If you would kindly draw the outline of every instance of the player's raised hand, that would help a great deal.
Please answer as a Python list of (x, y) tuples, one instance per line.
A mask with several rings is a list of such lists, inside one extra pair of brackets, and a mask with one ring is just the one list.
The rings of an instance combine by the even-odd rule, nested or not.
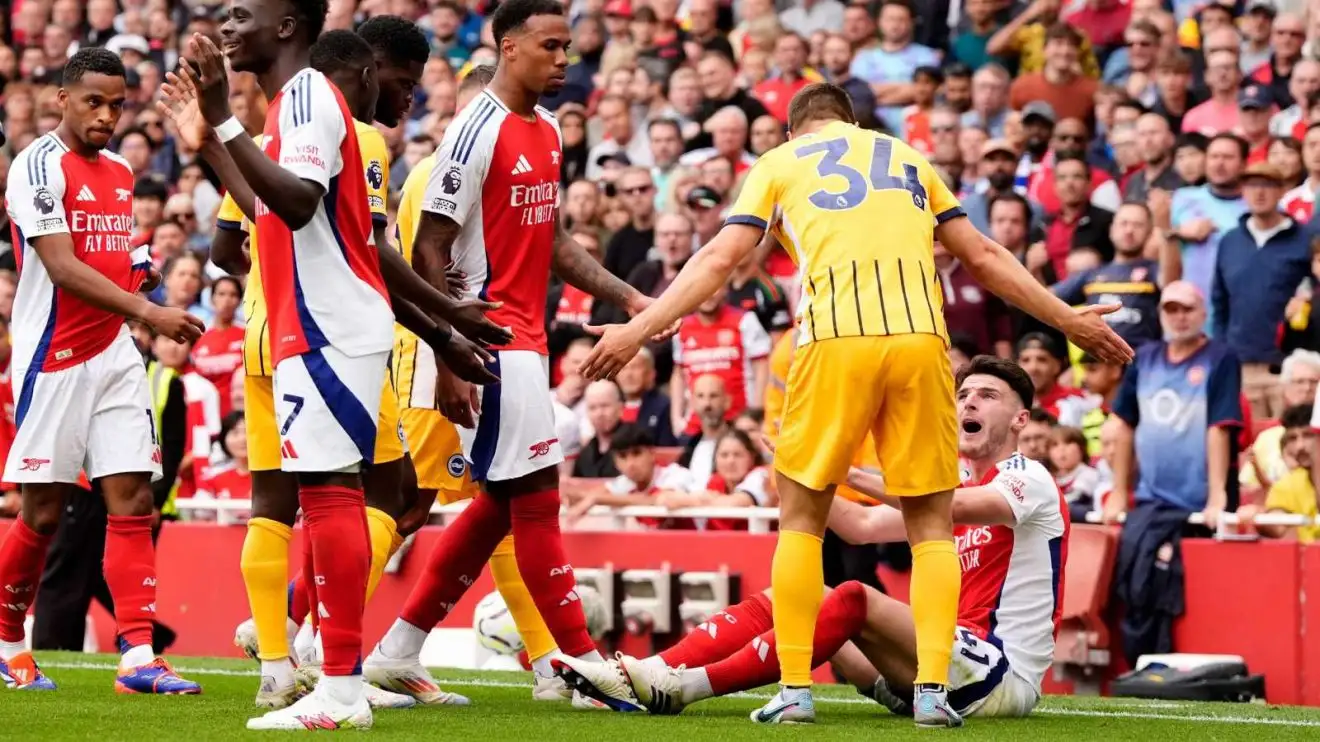
[(490, 302), (475, 298), (453, 302), (448, 311), (442, 315), (443, 319), (449, 322), (456, 332), (481, 345), (496, 346), (507, 345), (515, 337), (509, 328), (496, 325), (487, 318), (486, 313), (499, 308), (503, 302)]
[(167, 82), (161, 85), (161, 99), (157, 101), (156, 107), (160, 113), (171, 121), (180, 138), (193, 150), (199, 150), (212, 132), (200, 110), (195, 83), (186, 64), (180, 66), (179, 73), (170, 72), (166, 74)]
[(198, 77), (195, 82), (201, 112), (207, 123), (214, 128), (232, 116), (229, 101), (228, 73), (223, 54), (211, 39), (198, 33), (194, 33), (189, 40), (189, 49), (197, 67)]
[(584, 329), (589, 333), (601, 337), (581, 368), (581, 374), (586, 378), (594, 380), (611, 379), (637, 354), (646, 338), (639, 337), (632, 325), (608, 324), (610, 325), (584, 325)]
[(1110, 326), (1102, 317), (1122, 308), (1120, 304), (1088, 305), (1077, 309), (1067, 327), (1061, 328), (1073, 343), (1103, 361), (1109, 363), (1126, 364), (1134, 358), (1134, 351)]
[[(487, 368), (487, 363), (493, 363), (494, 358), (490, 353), (466, 338), (454, 335), (448, 343), (438, 349), (434, 349), (438, 357), (458, 379), (475, 384), (485, 385), (499, 382), (499, 377)], [(450, 417), (453, 422), (459, 422)]]
[(205, 324), (199, 319), (180, 309), (169, 307), (158, 306), (153, 304), (149, 306), (142, 319), (159, 333), (181, 343), (195, 341), (205, 330)]

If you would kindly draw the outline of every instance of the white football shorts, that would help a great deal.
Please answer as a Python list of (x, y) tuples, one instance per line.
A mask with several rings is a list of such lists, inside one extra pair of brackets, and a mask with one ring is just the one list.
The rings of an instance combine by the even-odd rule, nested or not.
[(14, 388), (17, 432), (5, 468), (5, 481), (17, 483), (78, 483), (83, 470), (92, 481), (108, 475), (137, 472), (150, 474), (153, 480), (161, 478), (161, 455), (145, 365), (125, 325), (112, 343), (98, 355), (81, 364), (49, 373), (26, 368), (15, 368), (11, 377)]
[(1028, 715), (1039, 700), (1039, 694), (1032, 684), (1013, 671), (998, 640), (993, 636), (988, 639), (981, 639), (968, 629), (960, 627), (956, 630), (951, 665), (948, 697), (950, 704), (964, 716), (995, 717), (1019, 717)]
[(560, 463), (565, 459), (556, 431), (554, 409), (549, 390), (548, 357), (533, 351), (493, 351), (496, 360), (490, 367), (500, 378), (500, 382), (479, 388), (480, 405), (476, 430), (457, 427), (465, 457), (469, 460), (472, 480), (477, 482), (510, 480)]
[(283, 360), (276, 366), (273, 377), (274, 402), (281, 443), (281, 470), (288, 472), (331, 472), (358, 471), (364, 462), (370, 465), (374, 456), (383, 385), (387, 371), (388, 351), (352, 357), (328, 346)]

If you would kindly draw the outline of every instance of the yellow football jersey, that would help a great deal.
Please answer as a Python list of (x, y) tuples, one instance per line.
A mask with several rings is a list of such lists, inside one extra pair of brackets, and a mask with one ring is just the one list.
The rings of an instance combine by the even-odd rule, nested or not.
[[(247, 231), (249, 238), (250, 268), (245, 285), (243, 310), (246, 324), (243, 353), (244, 372), (250, 376), (270, 376), (274, 374), (271, 361), (266, 309), (260, 274), (256, 234), (231, 195), (226, 192), (216, 217), (216, 226), (220, 229)], [(385, 223), (387, 219), (387, 191), (389, 179), (389, 165), (388, 150), (382, 134), (370, 124), (354, 121), (366, 179), (368, 196), (373, 222)], [(265, 136), (257, 136), (254, 141), (259, 148), (262, 144)]]
[(901, 140), (836, 121), (813, 133), (788, 142), (763, 155), (751, 170), (726, 222), (767, 227), (778, 209), (779, 218), (771, 227), (800, 269), (805, 293), (798, 310), (799, 345), (840, 337), (933, 334), (948, 342), (933, 251), (933, 226), (964, 213), (958, 201), (925, 158)]
[[(431, 350), (421, 342), (415, 334), (396, 323), (392, 370), (401, 406), (405, 408), (434, 409), (434, 360)], [(404, 258), (411, 266), (413, 257), (413, 244), (421, 217), (424, 193), (436, 160), (434, 153), (419, 161), (410, 172), (402, 189), (396, 219), (396, 244)], [(418, 366), (424, 366), (422, 383), (418, 384)], [(419, 363), (419, 354), (423, 356)]]

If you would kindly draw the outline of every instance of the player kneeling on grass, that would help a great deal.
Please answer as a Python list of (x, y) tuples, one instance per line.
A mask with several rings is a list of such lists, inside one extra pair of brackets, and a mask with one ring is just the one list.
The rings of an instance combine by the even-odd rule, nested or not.
[[(962, 569), (963, 585), (948, 681), (950, 704), (963, 716), (1023, 716), (1039, 701), (1041, 681), (1053, 658), (1055, 632), (1061, 612), (1060, 580), (1066, 557), (1070, 523), (1066, 505), (1047, 470), (1017, 452), (1018, 433), (1026, 425), (1034, 391), (1028, 375), (1011, 361), (980, 355), (958, 374), (959, 449), (966, 468), (963, 485), (954, 494), (955, 537)], [(695, 701), (772, 684), (779, 676), (769, 598), (761, 593), (712, 617), (667, 651), (642, 660), (623, 655), (601, 665), (560, 658), (555, 667), (571, 685), (619, 710), (646, 710), (656, 714), (674, 714)], [(909, 714), (917, 663), (915, 631), (911, 607), (859, 583), (851, 581), (826, 594), (814, 637), (813, 667), (831, 660), (865, 694), (899, 714)], [(902, 513), (891, 506), (867, 507), (835, 497), (828, 526), (851, 543), (879, 543), (904, 539)], [(814, 706), (805, 703), (770, 714), (753, 712), (753, 721), (800, 723), (815, 721)], [(865, 493), (885, 500), (881, 478), (853, 469), (848, 484)]]

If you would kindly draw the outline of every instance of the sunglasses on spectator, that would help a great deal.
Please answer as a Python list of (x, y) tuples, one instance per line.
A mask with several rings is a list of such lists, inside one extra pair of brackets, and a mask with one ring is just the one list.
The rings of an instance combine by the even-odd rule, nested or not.
[(933, 134), (944, 134), (956, 132), (957, 127), (953, 125), (938, 125), (930, 127)]
[(646, 194), (652, 192), (654, 187), (650, 184), (642, 186), (637, 186), (629, 188), (619, 188), (619, 193), (632, 196)]
[(1295, 38), (1305, 38), (1306, 35), (1304, 31), (1291, 29), (1285, 29), (1275, 28), (1273, 31), (1275, 35), (1285, 36)]

